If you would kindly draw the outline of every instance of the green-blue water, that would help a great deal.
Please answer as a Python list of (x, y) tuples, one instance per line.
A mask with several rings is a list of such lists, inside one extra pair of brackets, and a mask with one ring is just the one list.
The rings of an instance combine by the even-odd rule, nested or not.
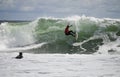
[[(113, 50), (116, 52), (119, 51), (119, 42), (118, 44), (120, 37), (119, 39), (120, 31), (120, 20), (118, 19), (100, 19), (92, 17), (88, 17), (82, 16), (83, 17), (77, 16), (72, 16), (74, 17), (62, 18), (48, 18), (50, 17), (43, 18), (39, 18), (34, 21), (30, 22), (22, 23), (23, 22), (17, 23), (8, 23), (10, 22), (1, 23), (0, 28), (0, 44), (2, 48), (1, 50), (4, 50), (14, 48), (25, 48), (26, 46), (28, 47), (34, 45), (40, 44), (45, 42), (47, 44), (45, 44), (41, 46), (29, 48), (29, 52), (38, 53), (92, 53), (100, 51), (102, 46), (103, 48), (105, 45), (107, 49), (104, 49), (108, 51)], [(70, 29), (76, 32), (78, 32), (79, 38), (78, 36), (77, 42), (74, 37), (70, 36), (66, 36), (64, 33), (64, 30), (67, 24), (73, 25)], [(81, 44), (77, 45), (79, 46), (73, 46), (72, 44), (76, 42)], [(113, 43), (111, 47), (110, 48), (109, 44)], [(28, 51), (28, 49), (27, 49), (23, 51)]]

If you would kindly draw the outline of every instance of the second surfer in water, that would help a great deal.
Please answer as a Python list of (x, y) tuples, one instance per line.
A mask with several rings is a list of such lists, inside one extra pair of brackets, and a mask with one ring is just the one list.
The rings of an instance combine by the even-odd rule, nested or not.
[(75, 31), (74, 33), (71, 29), (70, 31), (69, 29), (72, 25), (71, 26), (67, 25), (64, 32), (65, 32), (65, 35), (73, 35), (71, 36), (75, 37)]

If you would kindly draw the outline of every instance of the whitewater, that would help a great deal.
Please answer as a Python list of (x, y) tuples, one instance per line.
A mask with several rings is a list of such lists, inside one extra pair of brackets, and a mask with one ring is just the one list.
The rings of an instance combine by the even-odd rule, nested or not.
[[(40, 17), (33, 21), (19, 22), (2, 22), (0, 25), (0, 61), (1, 59), (0, 66), (0, 77), (24, 77), (28, 76), (35, 77), (84, 77), (120, 77), (120, 24), (120, 19), (103, 18), (99, 18), (83, 16), (73, 16), (69, 17), (62, 18), (46, 17)], [(66, 36), (64, 33), (64, 30), (67, 24), (73, 25), (70, 29), (78, 33), (79, 37), (78, 36), (77, 42), (74, 37), (70, 36)], [(14, 58), (18, 55), (18, 52), (23, 52), (23, 59), (19, 60)], [(74, 43), (77, 43), (77, 46), (73, 46)]]

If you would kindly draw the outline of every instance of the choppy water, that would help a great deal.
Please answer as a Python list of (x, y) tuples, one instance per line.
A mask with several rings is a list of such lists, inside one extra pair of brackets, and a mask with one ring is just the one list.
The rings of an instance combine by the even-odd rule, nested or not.
[(118, 55), (89, 55), (71, 54), (72, 55), (68, 54), (30, 54), (24, 53), (24, 58), (22, 59), (15, 59), (14, 57), (19, 54), (17, 53), (0, 53), (0, 77), (24, 77), (28, 76), (33, 77), (120, 77), (120, 56)]
[[(71, 16), (73, 17), (59, 18), (55, 18), (47, 17), (39, 18), (34, 21), (30, 22), (11, 22), (13, 23), (7, 22), (1, 23), (0, 28), (0, 43), (1, 51), (17, 51), (21, 50), (28, 51), (28, 50), (34, 53), (79, 53), (90, 53), (90, 54), (95, 52), (102, 53), (110, 53), (119, 54), (119, 48), (120, 36), (119, 38), (120, 32), (120, 21), (119, 19), (115, 19), (105, 18), (101, 19), (93, 17), (79, 16)], [(65, 28), (67, 24), (73, 25), (73, 27), (71, 27), (72, 30), (78, 32), (79, 37), (78, 38), (77, 43), (79, 43), (79, 45), (78, 46), (74, 46), (71, 44), (75, 43), (75, 38), (71, 36), (65, 36), (64, 31)]]
[[(60, 18), (51, 18), (49, 17), (39, 18), (34, 21), (28, 22), (4, 22), (0, 24), (0, 73), (0, 77), (24, 77), (28, 76), (33, 77), (86, 77), (120, 77), (120, 59), (119, 55), (120, 51), (120, 19), (111, 19), (105, 18), (101, 19), (93, 17), (79, 16), (72, 16), (74, 17)], [(73, 27), (69, 28), (74, 31), (78, 32), (79, 37), (78, 37), (77, 41), (78, 46), (73, 46), (73, 44), (77, 42), (74, 37), (70, 36), (65, 36), (64, 31), (65, 28), (67, 24), (73, 25)], [(13, 57), (16, 57), (20, 51), (23, 52), (23, 59), (16, 59)]]

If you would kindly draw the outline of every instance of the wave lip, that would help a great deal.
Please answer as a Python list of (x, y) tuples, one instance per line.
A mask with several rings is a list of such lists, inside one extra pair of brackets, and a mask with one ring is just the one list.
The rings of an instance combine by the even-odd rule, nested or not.
[[(72, 17), (61, 18), (47, 17), (43, 17), (39, 18), (34, 21), (28, 23), (24, 23), (20, 22), (16, 24), (15, 22), (13, 23), (1, 23), (0, 28), (0, 37), (3, 37), (1, 38), (0, 39), (0, 44), (2, 48), (2, 49), (7, 50), (11, 48), (10, 52), (11, 51), (23, 50), (31, 50), (35, 51), (39, 53), (91, 53), (89, 54), (97, 52), (103, 53), (102, 52), (101, 50), (104, 48), (105, 45), (106, 47), (111, 43), (113, 43), (113, 48), (106, 49), (106, 50), (109, 54), (109, 50), (114, 50), (114, 47), (115, 47), (117, 51), (114, 52), (119, 52), (117, 49), (120, 47), (116, 47), (114, 44), (119, 42), (120, 36), (119, 38), (120, 32), (120, 19), (116, 19), (104, 18), (102, 19), (93, 17), (81, 16), (70, 16)], [(70, 29), (78, 33), (79, 36), (76, 42), (81, 44), (77, 46), (73, 46), (73, 45), (75, 42), (75, 38), (71, 36), (67, 36), (64, 34), (64, 30), (67, 24), (73, 25)], [(6, 40), (6, 42), (4, 41), (2, 40)], [(26, 46), (29, 45), (31, 46)], [(119, 45), (118, 43), (117, 45)]]

